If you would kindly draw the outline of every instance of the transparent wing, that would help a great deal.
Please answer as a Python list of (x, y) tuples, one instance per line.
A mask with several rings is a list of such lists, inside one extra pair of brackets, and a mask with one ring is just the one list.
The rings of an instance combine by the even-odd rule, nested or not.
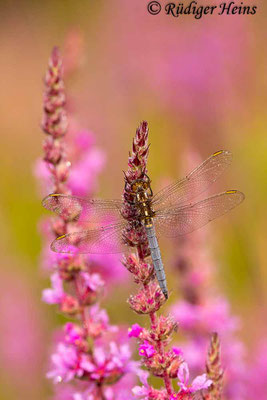
[(159, 191), (153, 198), (152, 203), (155, 210), (184, 205), (205, 191), (222, 173), (230, 164), (232, 160), (232, 154), (228, 151), (219, 151), (213, 154), (183, 179), (176, 182)]
[(243, 193), (235, 190), (231, 190), (226, 192), (218, 194), (196, 203), (176, 208), (172, 210), (164, 210), (158, 213), (154, 219), (156, 231), (158, 233), (168, 237), (174, 237), (192, 232), (197, 229), (205, 225), (214, 219), (226, 213), (241, 203), (245, 197)]
[(86, 253), (97, 254), (110, 254), (119, 253), (124, 251), (126, 247), (122, 240), (122, 231), (126, 223), (117, 224), (117, 225), (102, 227), (98, 229), (81, 231), (82, 232), (76, 232), (64, 235), (54, 240), (51, 245), (51, 249), (56, 252), (63, 253), (78, 253), (82, 254)]
[(100, 223), (104, 220), (108, 223), (115, 223), (122, 219), (120, 212), (123, 202), (120, 200), (101, 200), (85, 199), (77, 197), (60, 194), (51, 194), (43, 199), (42, 203), (45, 208), (63, 217), (64, 219), (74, 221), (82, 221), (94, 223)]

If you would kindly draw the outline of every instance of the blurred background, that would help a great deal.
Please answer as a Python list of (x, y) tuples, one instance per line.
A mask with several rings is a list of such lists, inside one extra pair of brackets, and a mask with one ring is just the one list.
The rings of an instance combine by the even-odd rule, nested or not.
[[(0, 158), (1, 182), (0, 213), (0, 250), (2, 257), (0, 288), (0, 399), (47, 399), (52, 390), (44, 377), (54, 329), (62, 323), (62, 319), (53, 308), (41, 303), (41, 290), (49, 285), (48, 276), (40, 266), (41, 240), (37, 225), (44, 213), (40, 203), (41, 196), (34, 174), (36, 160), (42, 156), (43, 134), (41, 130), (43, 79), (52, 47), (57, 44), (61, 49), (66, 63), (66, 86), (69, 110), (81, 126), (94, 134), (96, 143), (105, 155), (106, 163), (99, 178), (96, 193), (97, 197), (120, 197), (123, 186), (122, 170), (127, 168), (127, 157), (136, 128), (141, 120), (147, 120), (150, 128), (150, 143), (149, 172), (155, 190), (188, 172), (185, 161), (190, 152), (196, 152), (201, 161), (219, 149), (230, 149), (234, 155), (233, 165), (215, 186), (213, 190), (240, 189), (246, 194), (246, 200), (239, 208), (211, 225), (213, 239), (210, 251), (218, 266), (216, 281), (218, 288), (230, 301), (233, 313), (241, 317), (242, 327), (239, 333), (247, 348), (253, 351), (255, 345), (266, 333), (265, 321), (267, 296), (266, 210), (267, 190), (266, 79), (266, 4), (259, 5), (256, 16), (204, 16), (199, 21), (190, 16), (173, 18), (162, 13), (156, 16), (148, 14), (145, 0), (52, 1), (39, 2), (23, 1), (0, 1), (0, 44), (1, 52), (0, 75), (0, 125), (1, 135)], [(127, 284), (113, 292), (106, 303), (112, 322), (128, 324), (135, 321), (135, 317), (121, 299), (127, 299), (132, 284), (129, 279)], [(171, 245), (167, 243), (164, 250), (166, 260), (171, 259)], [(122, 312), (116, 313), (119, 304)]]

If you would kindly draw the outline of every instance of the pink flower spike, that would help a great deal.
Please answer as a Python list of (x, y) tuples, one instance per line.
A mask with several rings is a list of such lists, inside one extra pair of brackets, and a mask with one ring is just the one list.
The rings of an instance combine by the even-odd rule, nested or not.
[(50, 304), (60, 304), (64, 295), (64, 293), (62, 281), (58, 273), (54, 273), (51, 277), (51, 279), (52, 289), (44, 289), (42, 295), (42, 300), (47, 303)]
[(151, 346), (148, 341), (145, 341), (144, 344), (140, 345), (139, 348), (139, 355), (142, 356), (149, 358), (153, 356), (156, 352), (152, 344)]
[(137, 337), (135, 338), (139, 337), (140, 333), (144, 330), (143, 329), (140, 325), (136, 323), (137, 324), (133, 324), (131, 328), (129, 328), (128, 333), (128, 337)]
[[(61, 339), (51, 358), (51, 364), (47, 377), (53, 379), (54, 383), (64, 382), (56, 390), (55, 398), (67, 400), (93, 400), (105, 398), (107, 400), (130, 400), (130, 393), (139, 366), (138, 362), (132, 360), (125, 329), (110, 325), (107, 311), (99, 308), (98, 301), (104, 293), (106, 284), (101, 277), (106, 275), (111, 280), (116, 281), (120, 272), (114, 274), (114, 269), (119, 271), (119, 255), (107, 254), (91, 256), (80, 254), (77, 241), (70, 240), (65, 248), (66, 254), (52, 252), (48, 244), (57, 238), (82, 230), (85, 213), (79, 205), (73, 209), (69, 196), (92, 197), (98, 182), (98, 174), (102, 171), (106, 157), (102, 150), (96, 147), (94, 137), (90, 132), (82, 131), (72, 116), (67, 118), (65, 92), (63, 79), (63, 65), (58, 49), (54, 49), (45, 78), (44, 111), (42, 126), (45, 133), (43, 160), (38, 163), (36, 170), (46, 196), (43, 202), (44, 207), (58, 214), (44, 220), (41, 231), (43, 238), (43, 263), (52, 275), (50, 288), (43, 291), (43, 300), (50, 304), (57, 304), (59, 311), (67, 317), (75, 318), (76, 322), (69, 322), (65, 324)], [(116, 221), (104, 214), (99, 223), (103, 226), (111, 224)], [(100, 265), (104, 267), (104, 275), (95, 273)], [(72, 110), (72, 99), (68, 100), (68, 110)], [(87, 219), (91, 224), (91, 213)], [(61, 201), (60, 211), (58, 206)]]

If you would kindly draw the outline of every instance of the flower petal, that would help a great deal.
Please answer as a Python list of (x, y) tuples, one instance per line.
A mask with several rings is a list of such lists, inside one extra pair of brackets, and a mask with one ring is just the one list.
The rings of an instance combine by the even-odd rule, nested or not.
[(189, 371), (188, 366), (186, 362), (183, 362), (180, 366), (178, 372), (178, 378), (180, 383), (185, 385), (186, 386), (188, 385), (189, 379)]
[(196, 391), (208, 388), (212, 383), (212, 380), (208, 379), (206, 374), (202, 374), (204, 375), (197, 376), (193, 381), (191, 387), (192, 391)]
[(142, 386), (136, 386), (132, 388), (132, 391), (134, 395), (139, 397), (146, 396), (148, 393), (148, 389), (146, 387)]

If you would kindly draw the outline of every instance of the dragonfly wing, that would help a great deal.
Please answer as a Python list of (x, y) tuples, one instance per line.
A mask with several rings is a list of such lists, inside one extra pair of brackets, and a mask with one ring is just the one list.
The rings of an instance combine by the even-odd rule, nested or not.
[(235, 190), (231, 190), (226, 192), (218, 194), (196, 203), (170, 210), (166, 210), (158, 213), (154, 219), (156, 227), (156, 231), (168, 237), (175, 237), (181, 235), (187, 234), (205, 225), (214, 219), (226, 213), (241, 203), (245, 197), (243, 193)]
[(76, 232), (64, 235), (59, 237), (53, 241), (51, 245), (51, 249), (56, 252), (63, 253), (76, 253), (83, 254), (87, 253), (96, 254), (113, 254), (123, 252), (126, 246), (122, 240), (122, 231), (125, 225), (126, 224), (116, 224), (118, 225), (102, 227), (98, 229), (90, 230), (85, 230), (80, 232)]
[(122, 218), (120, 212), (123, 202), (120, 200), (101, 200), (85, 199), (77, 197), (60, 194), (51, 194), (43, 199), (42, 203), (45, 208), (56, 213), (67, 220), (76, 221), (82, 221), (94, 223), (103, 223), (103, 220), (109, 223), (115, 223)]
[(159, 209), (184, 205), (205, 191), (222, 173), (230, 164), (232, 160), (232, 154), (228, 151), (219, 151), (213, 154), (183, 179), (177, 181), (158, 192), (154, 197), (152, 203), (156, 211)]

